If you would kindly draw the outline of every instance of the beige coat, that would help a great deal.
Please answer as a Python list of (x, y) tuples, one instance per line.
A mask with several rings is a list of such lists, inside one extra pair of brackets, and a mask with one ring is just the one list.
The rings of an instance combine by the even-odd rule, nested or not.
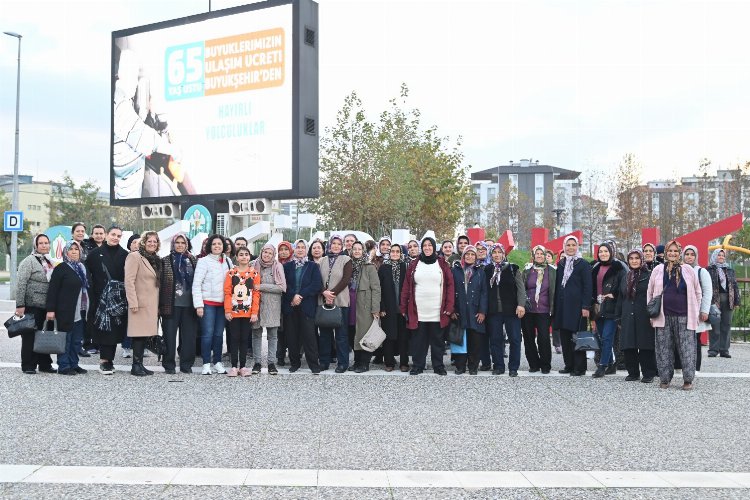
[[(128, 255), (125, 262), (125, 269), (124, 282), (128, 307), (128, 323), (127, 336), (132, 337), (150, 337), (158, 334), (158, 318), (159, 288), (156, 273), (146, 259), (137, 252), (133, 252)], [(132, 312), (131, 307), (138, 307), (137, 312)]]

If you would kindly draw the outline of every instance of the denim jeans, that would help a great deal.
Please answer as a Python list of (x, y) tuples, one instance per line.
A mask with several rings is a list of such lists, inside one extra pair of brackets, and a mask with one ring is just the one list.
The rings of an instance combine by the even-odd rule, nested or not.
[(321, 368), (325, 368), (329, 366), (331, 362), (330, 356), (332, 344), (335, 336), (337, 361), (337, 366), (343, 368), (348, 368), (349, 364), (348, 318), (349, 311), (349, 307), (341, 307), (342, 318), (343, 322), (342, 326), (338, 328), (320, 328), (319, 347), (319, 361)]
[(490, 347), (495, 368), (505, 369), (504, 355), (505, 347), (505, 339), (503, 333), (504, 326), (510, 344), (508, 364), (508, 370), (517, 371), (520, 365), (521, 349), (521, 334), (520, 319), (514, 314), (507, 314), (496, 313), (487, 316), (487, 325), (490, 341)]
[(615, 334), (617, 327), (616, 320), (612, 319), (600, 319), (596, 321), (596, 328), (601, 338), (601, 349), (600, 366), (605, 367), (614, 362), (613, 346)]
[[(223, 306), (216, 306), (206, 305), (204, 308), (204, 313), (201, 319), (202, 332), (201, 339), (201, 353), (204, 364), (220, 362), (222, 357), (223, 335), (226, 321)], [(213, 350), (213, 357), (210, 355)]]
[(57, 358), (58, 370), (61, 371), (71, 369), (78, 367), (79, 360), (78, 353), (82, 347), (85, 324), (85, 320), (83, 319), (74, 323), (71, 331), (67, 332), (66, 343), (66, 349), (65, 353), (58, 355)]
[(122, 348), (125, 349), (131, 349), (132, 347), (132, 338), (127, 336), (126, 335), (123, 339), (122, 344)]

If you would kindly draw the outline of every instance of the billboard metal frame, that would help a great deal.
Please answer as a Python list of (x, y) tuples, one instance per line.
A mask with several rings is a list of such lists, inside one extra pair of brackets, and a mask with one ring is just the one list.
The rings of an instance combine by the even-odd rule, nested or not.
[[(318, 179), (319, 175), (318, 137), (319, 129), (318, 96), (318, 46), (319, 40), (318, 17), (318, 4), (312, 0), (269, 0), (262, 2), (214, 11), (112, 32), (111, 45), (110, 144), (109, 170), (110, 188), (110, 204), (117, 206), (135, 206), (160, 203), (201, 204), (225, 201), (231, 199), (267, 198), (275, 200), (318, 197), (319, 193)], [(115, 91), (116, 49), (115, 40), (122, 37), (229, 16), (236, 14), (276, 7), (292, 4), (292, 101), (292, 188), (287, 190), (234, 192), (162, 197), (146, 197), (127, 199), (115, 199), (113, 160), (114, 138), (114, 110), (112, 106), (112, 97)], [(306, 37), (312, 34), (313, 45), (306, 43)]]

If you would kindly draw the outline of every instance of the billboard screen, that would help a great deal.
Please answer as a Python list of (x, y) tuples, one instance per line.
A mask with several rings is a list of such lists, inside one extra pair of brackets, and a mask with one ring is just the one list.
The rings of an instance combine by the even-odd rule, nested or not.
[[(312, 12), (313, 2), (305, 0), (266, 2), (113, 33), (111, 196), (113, 204), (189, 201), (190, 197), (211, 197), (217, 199), (242, 198), (259, 196), (273, 198), (317, 195), (317, 186), (301, 185), (304, 181), (317, 183), (317, 136), (313, 152), (309, 138), (305, 138), (304, 118), (317, 117), (317, 46), (301, 43), (294, 31), (301, 29), (298, 12), (301, 2)], [(309, 80), (311, 73), (299, 65), (312, 59), (314, 63), (314, 100), (308, 90), (300, 97), (301, 75)], [(315, 17), (304, 23), (305, 27), (318, 22)]]

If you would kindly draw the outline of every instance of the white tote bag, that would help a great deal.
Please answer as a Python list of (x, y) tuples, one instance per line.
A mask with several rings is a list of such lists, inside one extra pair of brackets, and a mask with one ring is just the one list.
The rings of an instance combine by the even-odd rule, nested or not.
[(362, 349), (369, 352), (373, 352), (379, 348), (386, 339), (386, 335), (380, 325), (380, 319), (373, 321), (370, 327), (359, 343)]

